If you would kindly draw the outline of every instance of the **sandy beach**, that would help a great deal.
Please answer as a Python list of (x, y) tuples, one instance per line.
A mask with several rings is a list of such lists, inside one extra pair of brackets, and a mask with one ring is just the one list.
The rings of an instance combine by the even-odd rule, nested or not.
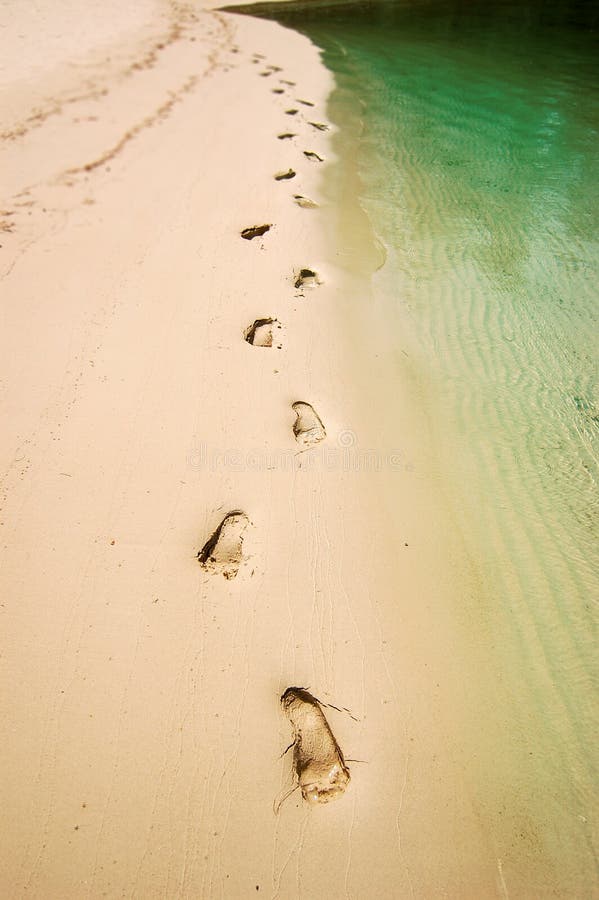
[[(398, 355), (382, 310), (370, 301), (368, 278), (376, 250), (367, 245), (367, 227), (325, 191), (326, 175), (337, 165), (336, 128), (326, 116), (332, 79), (308, 40), (273, 23), (186, 5), (148, 0), (127, 9), (104, 3), (101, 20), (69, 3), (13, 5), (3, 39), (12, 52), (2, 73), (2, 378), (2, 611), (3, 627), (1, 894), (8, 898), (300, 898), (507, 898), (502, 852), (484, 828), (479, 786), (492, 780), (491, 758), (465, 760), (468, 737), (476, 729), (458, 646), (469, 627), (458, 601), (477, 589), (439, 496), (408, 352)], [(297, 789), (274, 815), (273, 806), (294, 784), (290, 725), (278, 698), (291, 686), (308, 689), (322, 707), (352, 777), (334, 803), (309, 806)], [(201, 567), (196, 554), (232, 509), (248, 518), (239, 572), (231, 579)], [(313, 406), (327, 434), (323, 442), (304, 447), (293, 434), (297, 401)], [(274, 319), (272, 346), (252, 346), (243, 335), (258, 319)], [(243, 240), (243, 229), (269, 224), (263, 235)], [(302, 268), (316, 275), (297, 287)]]

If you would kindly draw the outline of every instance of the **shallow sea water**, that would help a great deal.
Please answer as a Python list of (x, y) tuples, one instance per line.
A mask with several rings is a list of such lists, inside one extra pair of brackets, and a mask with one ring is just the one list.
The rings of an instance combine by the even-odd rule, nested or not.
[[(598, 681), (599, 555), (597, 346), (599, 331), (599, 11), (589, 3), (534, 3), (388, 2), (325, 4), (316, 1), (260, 11), (304, 33), (318, 46), (338, 85), (329, 110), (340, 129), (337, 148), (354, 156), (360, 201), (386, 254), (386, 263), (374, 277), (375, 299), (385, 305), (400, 349), (407, 355), (429, 418), (439, 486), (461, 533), (478, 580), (477, 598), (466, 601), (468, 615), (478, 619), (471, 650), (480, 668), (480, 680), (469, 689), (490, 707), (478, 723), (480, 745), (496, 743), (497, 770), (480, 772), (480, 779), (506, 784), (506, 805), (519, 805), (522, 830), (512, 838), (536, 843), (537, 860), (560, 873), (560, 885), (543, 896), (598, 897)], [(344, 148), (344, 109), (361, 122)], [(538, 897), (523, 877), (517, 897)]]

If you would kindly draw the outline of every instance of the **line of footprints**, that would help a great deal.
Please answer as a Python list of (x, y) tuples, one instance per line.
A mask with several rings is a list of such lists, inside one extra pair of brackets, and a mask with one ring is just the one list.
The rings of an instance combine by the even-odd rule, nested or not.
[[(293, 767), (297, 781), (275, 806), (276, 813), (287, 796), (299, 787), (305, 800), (311, 804), (326, 803), (341, 796), (349, 784), (350, 773), (343, 755), (323, 712), (321, 702), (304, 688), (290, 686), (281, 696), (281, 704), (291, 726), (293, 741), (284, 753), (293, 748)], [(232, 510), (224, 518), (196, 556), (205, 572), (231, 579), (235, 578), (245, 557), (243, 547), (244, 534), (251, 522), (243, 510)], [(294, 438), (305, 449), (326, 439), (326, 431), (322, 421), (311, 404), (304, 401), (296, 401), (291, 405), (296, 417), (293, 427)], [(282, 327), (276, 318), (257, 318), (244, 332), (244, 338), (252, 346), (262, 348), (281, 347), (276, 342), (277, 331)], [(294, 273), (294, 286), (296, 290), (316, 287), (321, 283), (317, 272), (306, 267)], [(283, 71), (279, 66), (266, 65), (264, 55), (254, 54), (251, 61), (254, 65), (261, 66), (260, 77), (267, 78)], [(271, 223), (246, 227), (241, 233), (241, 238), (250, 241), (263, 236), (271, 229)], [(318, 204), (300, 194), (293, 194), (295, 203), (305, 209), (315, 208)], [(296, 177), (296, 171), (290, 168), (274, 175), (276, 182), (286, 182)], [(279, 78), (280, 86), (273, 89), (274, 94), (285, 95), (286, 89), (295, 87), (295, 83)], [(311, 162), (322, 162), (324, 158), (314, 151), (303, 150), (304, 157)], [(309, 125), (317, 131), (327, 131), (329, 125), (311, 120)], [(285, 131), (277, 135), (278, 140), (289, 140), (297, 136), (294, 132)], [(284, 111), (290, 117), (298, 116), (299, 108), (294, 106)], [(305, 107), (315, 107), (311, 101), (297, 99), (297, 103)]]

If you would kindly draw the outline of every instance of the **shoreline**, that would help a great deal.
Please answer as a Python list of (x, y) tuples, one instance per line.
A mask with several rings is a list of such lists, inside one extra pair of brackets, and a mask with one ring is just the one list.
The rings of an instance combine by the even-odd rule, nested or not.
[[(240, 897), (258, 888), (274, 897), (394, 894), (496, 897), (501, 869), (489, 869), (486, 836), (471, 802), (454, 714), (460, 693), (459, 636), (450, 615), (461, 548), (430, 539), (435, 503), (426, 479), (430, 464), (408, 396), (413, 385), (392, 383), (393, 351), (384, 340), (384, 310), (372, 306), (368, 277), (376, 251), (359, 272), (347, 262), (364, 251), (365, 232), (349, 227), (323, 186), (322, 165), (304, 150), (335, 162), (334, 134), (309, 125), (326, 119), (332, 78), (305, 37), (260, 19), (182, 9), (179, 36), (145, 66), (147, 47), (130, 57), (126, 79), (112, 76), (3, 149), (18, 197), (10, 196), (2, 272), (9, 296), (4, 349), (6, 390), (12, 415), (3, 453), (3, 516), (8, 666), (13, 689), (2, 714), (6, 732), (5, 869), (0, 882), (11, 896), (72, 897), (136, 893), (148, 897)], [(353, 770), (347, 797), (310, 813), (295, 794), (274, 818), (272, 801), (289, 786), (288, 729), (277, 700), (289, 685), (301, 685), (358, 718), (326, 711), (336, 737)], [(229, 509), (247, 511), (249, 564), (231, 581), (204, 574), (193, 557)], [(298, 458), (291, 404), (299, 399), (313, 403), (328, 431), (327, 443)], [(282, 349), (251, 347), (243, 330), (265, 315), (283, 324)], [(304, 265), (316, 269), (323, 283), (301, 297), (292, 283)], [(265, 236), (244, 242), (243, 228), (271, 223)], [(430, 861), (429, 847), (452, 848), (457, 858)], [(320, 204), (320, 209), (301, 208), (292, 201), (296, 191)], [(289, 183), (273, 177), (291, 168), (298, 173)], [(163, 19), (149, 42), (163, 43)], [(299, 137), (277, 140), (288, 129)]]

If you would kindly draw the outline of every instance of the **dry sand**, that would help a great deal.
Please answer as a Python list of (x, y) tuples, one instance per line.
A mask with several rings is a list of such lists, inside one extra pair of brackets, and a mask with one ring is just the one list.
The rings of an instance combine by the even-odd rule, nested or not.
[[(481, 761), (465, 765), (464, 683), (458, 658), (465, 626), (454, 607), (462, 561), (439, 503), (411, 378), (354, 263), (367, 250), (358, 234), (352, 246), (322, 188), (323, 173), (334, 163), (329, 132), (308, 123), (326, 121), (331, 79), (308, 40), (273, 23), (159, 2), (81, 7), (62, 2), (13, 5), (4, 36), (12, 55), (3, 72), (2, 211), (2, 412), (2, 804), (0, 893), (6, 898), (238, 898), (259, 895), (284, 898), (482, 898), (506, 895), (502, 864), (485, 835), (477, 792)], [(321, 700), (352, 712), (325, 711), (352, 775), (346, 792), (327, 806), (308, 807), (297, 790), (274, 816), (273, 804), (293, 783), (291, 754), (281, 756), (292, 736), (278, 699), (287, 686), (306, 687)], [(230, 580), (202, 568), (195, 556), (230, 509), (248, 515), (240, 572)], [(326, 441), (304, 450), (294, 438), (295, 401), (313, 404), (326, 429)], [(243, 335), (256, 319), (273, 317), (281, 324), (271, 347), (251, 346)], [(322, 283), (294, 288), (300, 268), (316, 270)], [(264, 236), (242, 240), (243, 228), (270, 223)], [(321, 204), (316, 208), (297, 205), (295, 194)], [(291, 168), (294, 179), (274, 179)]]

